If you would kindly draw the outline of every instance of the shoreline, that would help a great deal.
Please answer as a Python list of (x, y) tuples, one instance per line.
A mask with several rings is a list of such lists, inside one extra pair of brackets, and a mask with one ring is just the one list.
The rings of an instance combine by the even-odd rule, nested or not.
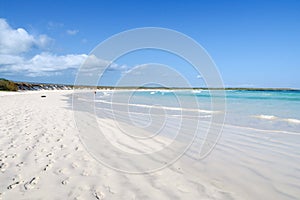
[[(223, 200), (238, 199), (258, 199), (262, 197), (269, 199), (288, 199), (300, 197), (300, 176), (294, 173), (299, 170), (300, 160), (299, 151), (300, 135), (276, 133), (272, 131), (264, 132), (257, 130), (225, 126), (218, 142), (214, 149), (205, 159), (196, 160), (200, 146), (201, 138), (192, 146), (186, 154), (174, 163), (154, 173), (135, 175), (119, 172), (109, 168), (96, 161), (90, 154), (88, 149), (81, 143), (76, 126), (69, 95), (73, 90), (52, 90), (48, 91), (42, 91), (16, 92), (23, 95), (12, 95), (1, 98), (0, 137), (0, 163), (1, 167), (0, 180), (0, 199), (38, 199), (50, 196), (54, 199), (95, 199), (101, 196), (106, 199), (213, 199)], [(135, 152), (135, 146), (125, 146), (124, 140), (118, 140), (117, 135), (122, 133), (111, 122), (100, 119), (107, 134), (114, 132), (115, 143)], [(113, 162), (119, 162), (119, 155), (104, 153), (103, 158), (107, 157)], [(142, 143), (144, 147), (150, 149), (156, 146), (155, 140)], [(135, 162), (127, 162), (125, 158), (122, 163), (135, 168)], [(41, 93), (46, 93), (48, 98), (41, 98)], [(147, 167), (147, 163), (139, 163), (142, 167)], [(258, 191), (253, 188), (254, 184), (261, 189)], [(198, 128), (205, 131), (204, 125)]]

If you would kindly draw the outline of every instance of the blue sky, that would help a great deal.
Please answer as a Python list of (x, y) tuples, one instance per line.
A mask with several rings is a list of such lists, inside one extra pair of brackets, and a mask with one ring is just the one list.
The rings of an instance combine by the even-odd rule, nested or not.
[[(102, 41), (115, 34), (129, 29), (143, 27), (162, 27), (176, 30), (190, 36), (206, 49), (216, 64), (222, 76), (225, 86), (242, 87), (285, 87), (300, 88), (300, 1), (295, 0), (267, 1), (254, 0), (250, 1), (223, 1), (219, 0), (195, 1), (160, 1), (156, 0), (150, 1), (57, 1), (44, 0), (42, 1), (0, 0), (0, 77), (20, 81), (64, 83), (74, 83), (77, 70), (88, 54)], [(195, 74), (187, 72), (185, 65), (175, 59), (164, 59), (168, 56), (160, 53), (146, 52), (136, 54), (120, 61), (119, 66), (125, 65), (129, 68), (147, 62), (159, 61), (170, 60), (168, 64), (180, 71), (196, 86), (203, 84)], [(105, 74), (102, 85), (111, 85), (121, 76), (123, 68)]]

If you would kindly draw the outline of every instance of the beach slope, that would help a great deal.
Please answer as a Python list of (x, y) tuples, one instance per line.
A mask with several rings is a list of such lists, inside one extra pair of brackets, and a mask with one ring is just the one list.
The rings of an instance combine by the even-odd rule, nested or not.
[(230, 126), (225, 126), (222, 136), (216, 147), (208, 157), (203, 160), (197, 161), (193, 160), (193, 153), (198, 147), (193, 147), (184, 157), (172, 165), (151, 174), (135, 175), (118, 172), (100, 164), (92, 158), (80, 141), (74, 119), (70, 97), (72, 91), (36, 91), (32, 92), (0, 93), (0, 199), (188, 199), (296, 199), (300, 197), (300, 133), (276, 132)]

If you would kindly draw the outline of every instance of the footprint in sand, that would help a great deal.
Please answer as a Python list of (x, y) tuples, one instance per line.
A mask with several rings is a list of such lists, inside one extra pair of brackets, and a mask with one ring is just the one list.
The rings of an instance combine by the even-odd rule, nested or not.
[(24, 162), (21, 162), (16, 165), (18, 167), (22, 167), (24, 164)]
[(1, 172), (7, 171), (6, 170), (8, 167), (9, 166), (8, 163), (4, 163), (4, 162), (0, 164), (0, 168)]
[(24, 149), (27, 150), (31, 150), (33, 148), (30, 146), (28, 146)]
[(52, 156), (52, 152), (51, 152), (47, 154), (46, 157), (48, 157)]
[(10, 190), (14, 188), (19, 184), (20, 184), (20, 181), (16, 181), (18, 182), (13, 183), (6, 188), (9, 190)]
[(10, 157), (13, 159), (19, 156), (17, 155), (19, 154), (13, 153), (15, 154), (11, 154)]
[(11, 144), (8, 148), (9, 149), (13, 149), (17, 146), (15, 144)]
[(78, 168), (78, 164), (75, 162), (74, 162), (70, 165), (74, 168)]
[(69, 158), (71, 155), (69, 152), (68, 154), (66, 154), (62, 157), (66, 158)]
[(65, 185), (69, 183), (70, 178), (67, 178), (61, 182), (63, 186), (64, 185)]
[(94, 195), (96, 199), (101, 200), (103, 200), (105, 197), (104, 193), (96, 191), (92, 194)]
[(25, 191), (26, 190), (32, 189), (36, 186), (34, 185), (37, 185), (39, 178), (40, 177), (35, 177), (33, 178), (29, 181), (24, 184)]
[(45, 171), (49, 170), (52, 166), (50, 163), (46, 165), (43, 170)]

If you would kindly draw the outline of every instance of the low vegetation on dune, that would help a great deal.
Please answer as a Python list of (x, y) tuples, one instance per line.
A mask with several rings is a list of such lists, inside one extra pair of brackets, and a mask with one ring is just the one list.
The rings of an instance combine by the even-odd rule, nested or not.
[(18, 88), (17, 84), (11, 81), (1, 78), (0, 79), (0, 90), (5, 91), (17, 91), (18, 89)]

